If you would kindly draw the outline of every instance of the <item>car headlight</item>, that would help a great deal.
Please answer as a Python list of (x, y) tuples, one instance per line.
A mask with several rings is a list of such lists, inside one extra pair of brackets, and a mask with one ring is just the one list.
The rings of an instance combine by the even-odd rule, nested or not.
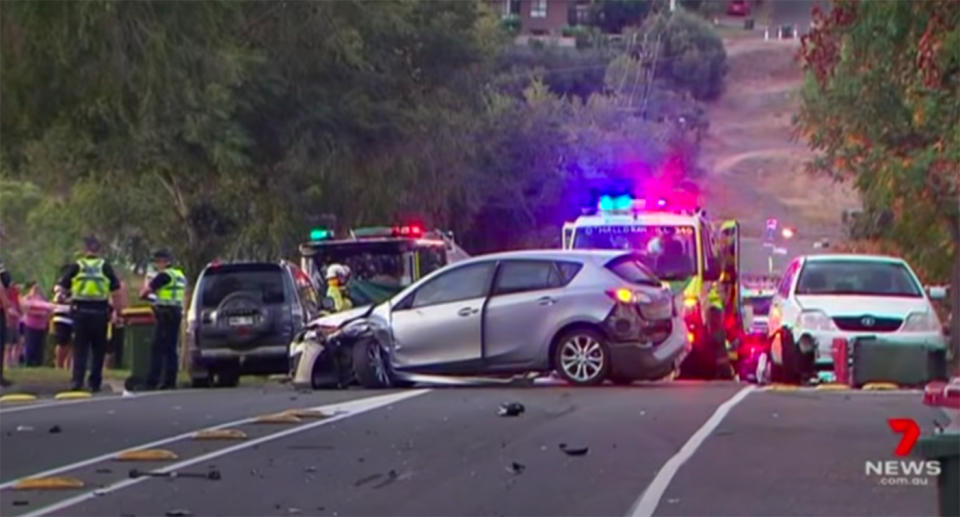
[(935, 313), (929, 312), (914, 312), (909, 314), (901, 330), (907, 332), (930, 331), (937, 331), (941, 330), (940, 323)]
[(838, 330), (833, 321), (827, 314), (819, 310), (804, 311), (799, 315), (796, 326), (799, 329), (811, 331), (833, 331)]

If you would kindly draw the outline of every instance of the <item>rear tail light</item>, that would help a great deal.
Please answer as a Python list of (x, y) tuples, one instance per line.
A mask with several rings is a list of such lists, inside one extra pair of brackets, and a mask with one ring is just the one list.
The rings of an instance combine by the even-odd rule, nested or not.
[(634, 292), (629, 289), (625, 288), (621, 288), (617, 289), (609, 290), (608, 289), (607, 294), (616, 301), (623, 303), (633, 303), (635, 300)]

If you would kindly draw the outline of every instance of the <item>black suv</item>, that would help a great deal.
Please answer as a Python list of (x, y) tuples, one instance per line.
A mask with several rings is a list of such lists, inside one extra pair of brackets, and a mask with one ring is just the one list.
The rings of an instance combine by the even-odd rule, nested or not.
[(249, 263), (211, 264), (204, 268), (198, 278), (187, 318), (187, 340), (192, 384), (196, 387), (217, 386), (235, 386), (242, 374), (282, 374), (288, 371), (288, 348), (295, 335), (314, 317), (316, 296), (311, 287), (297, 282), (295, 267), (287, 263)]

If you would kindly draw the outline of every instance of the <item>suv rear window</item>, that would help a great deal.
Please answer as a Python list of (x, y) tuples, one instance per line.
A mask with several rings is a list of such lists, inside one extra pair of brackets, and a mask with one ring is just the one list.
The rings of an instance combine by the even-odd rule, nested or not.
[(655, 285), (659, 287), (660, 281), (650, 268), (645, 265), (637, 255), (625, 255), (614, 259), (608, 262), (605, 267), (612, 272), (625, 281), (637, 284)]
[(244, 292), (252, 294), (266, 304), (280, 304), (285, 302), (284, 280), (281, 268), (274, 264), (240, 264), (208, 268), (205, 272), (201, 284), (200, 304), (202, 308), (216, 308), (228, 296), (236, 292)]

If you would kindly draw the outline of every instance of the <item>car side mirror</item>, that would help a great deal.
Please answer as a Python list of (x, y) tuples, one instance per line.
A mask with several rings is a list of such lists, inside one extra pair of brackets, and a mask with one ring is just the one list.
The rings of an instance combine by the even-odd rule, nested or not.
[(927, 289), (930, 299), (939, 301), (946, 300), (947, 296), (947, 288), (942, 286), (928, 286)]

